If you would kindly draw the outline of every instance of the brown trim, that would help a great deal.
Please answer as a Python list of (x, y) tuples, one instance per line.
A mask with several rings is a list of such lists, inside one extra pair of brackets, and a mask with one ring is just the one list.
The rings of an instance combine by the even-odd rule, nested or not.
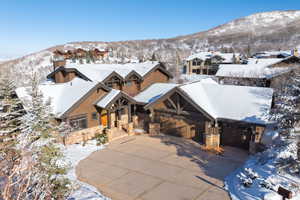
[[(137, 104), (137, 102), (131, 97), (125, 93), (121, 91), (120, 91), (118, 95), (117, 95), (107, 104), (105, 108), (102, 109), (106, 109), (108, 108), (118, 99), (122, 97), (126, 98), (131, 104)], [(95, 105), (100, 101), (101, 101), (101, 99), (105, 98), (105, 96), (109, 94), (107, 94), (104, 96), (102, 97), (93, 104), (97, 107), (99, 106)]]
[(133, 70), (125, 77), (125, 81), (126, 81), (131, 77), (129, 76), (135, 75), (141, 80), (144, 78), (134, 70)]
[(77, 69), (73, 68), (66, 68), (62, 66), (57, 68), (54, 71), (47, 75), (47, 78), (53, 78), (53, 77), (56, 73), (61, 71), (64, 72), (74, 72), (81, 78), (87, 81), (91, 81), (91, 80), (79, 71)]
[(162, 101), (166, 99), (170, 96), (176, 92), (183, 98), (187, 101), (193, 106), (200, 112), (204, 115), (209, 119), (211, 120), (215, 120), (215, 118), (213, 117), (203, 109), (195, 103), (194, 102), (192, 99), (190, 99), (186, 93), (178, 88), (179, 87), (176, 87), (174, 88), (160, 97), (156, 100), (155, 101), (148, 104), (144, 107), (147, 110), (154, 106), (157, 102)]
[(124, 78), (119, 74), (115, 71), (112, 71), (105, 79), (100, 82), (103, 82), (105, 85), (106, 80), (107, 81), (114, 76), (116, 76), (122, 81), (124, 81)]

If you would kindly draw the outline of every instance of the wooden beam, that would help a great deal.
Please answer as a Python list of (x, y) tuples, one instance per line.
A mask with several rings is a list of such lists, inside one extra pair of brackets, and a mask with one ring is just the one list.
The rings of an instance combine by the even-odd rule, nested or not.
[(111, 114), (110, 110), (107, 110), (107, 128), (110, 129), (111, 127)]
[(128, 104), (128, 123), (131, 123), (132, 122), (131, 111), (131, 104)]

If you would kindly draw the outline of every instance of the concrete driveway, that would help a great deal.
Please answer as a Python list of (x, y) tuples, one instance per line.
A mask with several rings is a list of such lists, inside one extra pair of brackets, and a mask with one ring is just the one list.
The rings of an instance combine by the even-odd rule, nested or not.
[(95, 152), (86, 159), (81, 161), (77, 167), (76, 172), (80, 180), (90, 184), (98, 188), (101, 193), (115, 200), (220, 200), (225, 200), (230, 199), (227, 192), (223, 188), (223, 178), (242, 164), (247, 157), (247, 153), (242, 150), (229, 147), (225, 147), (225, 154), (221, 157), (201, 150), (199, 144), (186, 139), (169, 136), (161, 136), (151, 137), (147, 135), (140, 136), (129, 136), (113, 142), (108, 145), (106, 149)]

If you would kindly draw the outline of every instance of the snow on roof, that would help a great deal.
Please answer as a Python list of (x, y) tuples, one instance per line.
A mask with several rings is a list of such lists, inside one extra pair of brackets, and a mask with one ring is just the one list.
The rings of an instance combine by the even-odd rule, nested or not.
[(267, 115), (270, 111), (272, 100), (273, 90), (269, 88), (224, 85), (217, 84), (216, 82), (208, 81), (205, 79), (202, 81), (183, 85), (179, 87), (186, 94), (198, 105), (214, 118), (217, 119), (226, 119), (242, 121), (253, 123), (263, 124), (267, 122)]
[(134, 98), (137, 102), (146, 103), (150, 103), (154, 101), (175, 87), (179, 85), (178, 84), (170, 83), (156, 83), (154, 84), (153, 84), (149, 87), (134, 97)]
[(269, 51), (259, 52), (254, 54), (254, 57), (261, 57), (276, 56), (283, 55), (287, 57), (292, 55), (291, 51), (289, 50), (285, 51)]
[(111, 90), (111, 91), (102, 98), (96, 103), (96, 105), (102, 108), (106, 108), (107, 105), (121, 92), (120, 90), (112, 89)]
[(188, 61), (192, 60), (196, 58), (200, 59), (204, 61), (204, 60), (209, 59), (215, 56), (221, 56), (219, 57), (223, 58), (223, 61), (221, 62), (227, 63), (231, 63), (233, 62), (233, 58), (234, 56), (238, 56), (241, 54), (237, 53), (229, 53), (213, 52), (198, 52), (200, 53), (193, 54), (189, 56), (186, 60)]
[(216, 76), (230, 77), (251, 78), (268, 78), (281, 73), (284, 73), (290, 70), (290, 68), (274, 67), (269, 67), (274, 64), (278, 63), (284, 60), (285, 59), (277, 58), (268, 58), (266, 59), (249, 59), (248, 63), (246, 64), (233, 64), (219, 65), (219, 69), (216, 74)]
[(211, 58), (212, 54), (211, 52), (198, 52), (200, 53), (193, 54), (189, 56), (186, 60), (188, 61), (192, 60), (196, 58), (203, 60), (205, 60), (209, 58)]
[(154, 102), (171, 90), (176, 87), (180, 90), (196, 104), (200, 107), (212, 117), (215, 119), (225, 119), (241, 121), (258, 124), (263, 124), (267, 123), (267, 116), (269, 113), (271, 106), (273, 93), (273, 89), (268, 88), (256, 87), (225, 85), (221, 85), (209, 77), (200, 81), (181, 85), (169, 83), (160, 83), (154, 84), (133, 98), (138, 102), (141, 102), (150, 104)]
[(155, 67), (160, 63), (156, 61), (145, 61), (147, 62), (139, 63), (115, 64), (85, 64), (67, 63), (66, 68), (74, 68), (76, 69), (89, 78), (94, 81), (98, 81), (100, 82), (107, 78), (110, 74), (114, 72), (118, 74), (122, 77), (125, 78), (130, 72), (134, 71), (143, 77), (144, 76)]
[[(40, 84), (39, 89), (42, 93), (44, 97), (45, 102), (50, 99), (51, 103), (52, 111), (52, 113), (58, 117), (60, 117), (79, 100), (90, 90), (98, 83), (87, 81), (85, 81), (79, 78), (75, 78), (71, 81), (66, 83), (56, 84), (47, 84), (41, 85)], [(23, 103), (26, 108), (26, 102), (27, 102), (31, 100), (29, 95), (28, 92), (29, 87), (22, 87), (16, 89), (16, 93)]]
[(213, 75), (196, 74), (193, 73), (191, 74), (182, 74), (180, 75), (180, 79), (182, 79), (184, 83), (199, 81), (203, 80), (204, 79), (210, 78), (213, 79), (217, 79), (217, 77)]

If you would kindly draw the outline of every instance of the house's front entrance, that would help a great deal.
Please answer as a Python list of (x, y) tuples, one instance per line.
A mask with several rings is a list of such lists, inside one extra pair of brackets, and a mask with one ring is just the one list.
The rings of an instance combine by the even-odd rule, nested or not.
[(102, 112), (101, 114), (100, 121), (101, 125), (105, 127), (107, 127), (107, 120), (108, 122), (107, 113), (106, 112)]

